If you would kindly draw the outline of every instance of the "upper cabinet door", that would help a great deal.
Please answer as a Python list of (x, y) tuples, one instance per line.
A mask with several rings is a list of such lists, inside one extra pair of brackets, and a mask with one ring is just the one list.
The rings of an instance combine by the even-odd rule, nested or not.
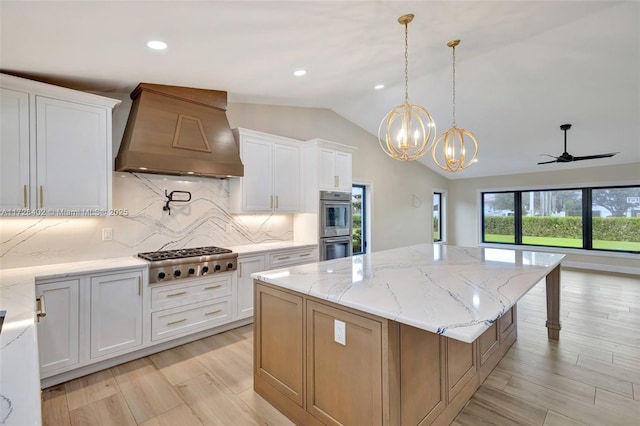
[(336, 188), (341, 191), (351, 192), (352, 182), (352, 153), (338, 152), (338, 150), (335, 154), (335, 164), (336, 184)]
[(37, 209), (85, 209), (106, 210), (108, 206), (108, 175), (112, 171), (106, 167), (111, 163), (108, 149), (111, 143), (108, 137), (106, 109), (72, 102), (36, 96), (36, 145), (37, 167)]
[(275, 197), (274, 211), (279, 212), (295, 212), (300, 211), (301, 197), (300, 193), (301, 189), (300, 158), (300, 147), (293, 146), (274, 144), (274, 191)]
[(319, 187), (323, 190), (332, 190), (336, 188), (335, 159), (335, 151), (327, 149), (320, 149), (318, 161), (319, 163)]
[(29, 170), (29, 94), (2, 88), (0, 92), (0, 205), (1, 209), (25, 209), (30, 207), (29, 198)]
[(244, 164), (244, 176), (242, 179), (242, 210), (246, 212), (272, 212), (274, 204), (272, 172), (273, 168), (272, 157), (272, 143), (257, 138), (247, 137), (243, 137), (241, 145), (241, 157)]

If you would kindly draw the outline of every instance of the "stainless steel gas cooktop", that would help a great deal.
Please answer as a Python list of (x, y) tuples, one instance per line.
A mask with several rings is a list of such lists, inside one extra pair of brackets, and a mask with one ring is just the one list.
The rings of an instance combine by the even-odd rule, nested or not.
[(231, 250), (212, 246), (207, 247), (191, 248), (141, 253), (137, 256), (150, 262), (150, 270), (149, 284), (173, 280), (199, 277), (214, 273), (226, 272), (236, 270), (237, 264), (237, 253), (233, 253)]

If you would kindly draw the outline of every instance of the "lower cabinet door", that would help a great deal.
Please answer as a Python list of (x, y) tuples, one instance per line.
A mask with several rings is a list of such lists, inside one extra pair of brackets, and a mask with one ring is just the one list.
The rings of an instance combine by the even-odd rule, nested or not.
[(307, 411), (326, 425), (382, 425), (383, 418), (382, 395), (382, 326), (380, 322), (312, 301), (307, 301)]
[(283, 394), (300, 407), (304, 407), (304, 388), (303, 314), (303, 298), (296, 295), (259, 284), (256, 284), (254, 344), (255, 348), (254, 367), (254, 374), (274, 388), (274, 392)]
[(265, 255), (258, 255), (260, 256), (239, 257), (237, 261), (238, 269), (237, 306), (238, 319), (252, 317), (254, 313), (254, 302), (253, 298), (254, 292), (253, 278), (251, 276), (252, 273), (263, 271), (265, 270)]
[(91, 307), (90, 312), (90, 334), (91, 338), (90, 355), (92, 359), (115, 353), (127, 351), (142, 344), (142, 271), (139, 270), (105, 275), (90, 276)]
[(79, 361), (79, 296), (80, 278), (74, 278), (55, 282), (37, 283), (36, 288), (36, 297), (44, 298), (44, 302), (46, 309), (46, 316), (41, 319), (37, 326), (40, 368), (41, 377), (47, 377), (57, 373), (72, 369)]

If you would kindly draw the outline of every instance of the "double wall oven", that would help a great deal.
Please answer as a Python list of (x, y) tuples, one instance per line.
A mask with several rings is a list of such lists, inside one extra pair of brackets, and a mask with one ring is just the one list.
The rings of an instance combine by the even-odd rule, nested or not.
[(352, 255), (352, 215), (351, 193), (346, 192), (320, 191), (320, 223), (319, 236), (320, 260), (327, 260), (344, 257), (348, 257)]

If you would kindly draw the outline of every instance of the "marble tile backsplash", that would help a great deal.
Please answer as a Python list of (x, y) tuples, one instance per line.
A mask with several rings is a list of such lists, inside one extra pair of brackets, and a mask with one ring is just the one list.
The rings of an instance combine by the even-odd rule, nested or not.
[[(230, 215), (229, 210), (229, 180), (114, 172), (113, 177), (113, 211), (118, 215), (99, 217), (0, 218), (0, 268), (4, 269), (29, 266), (128, 256), (141, 252), (213, 245), (222, 247), (289, 240), (293, 239), (293, 215)], [(171, 203), (171, 213), (162, 209), (166, 202), (165, 191), (169, 192), (178, 190), (191, 192), (191, 201), (184, 203)], [(112, 241), (102, 241), (102, 231), (105, 227), (112, 229)]]

